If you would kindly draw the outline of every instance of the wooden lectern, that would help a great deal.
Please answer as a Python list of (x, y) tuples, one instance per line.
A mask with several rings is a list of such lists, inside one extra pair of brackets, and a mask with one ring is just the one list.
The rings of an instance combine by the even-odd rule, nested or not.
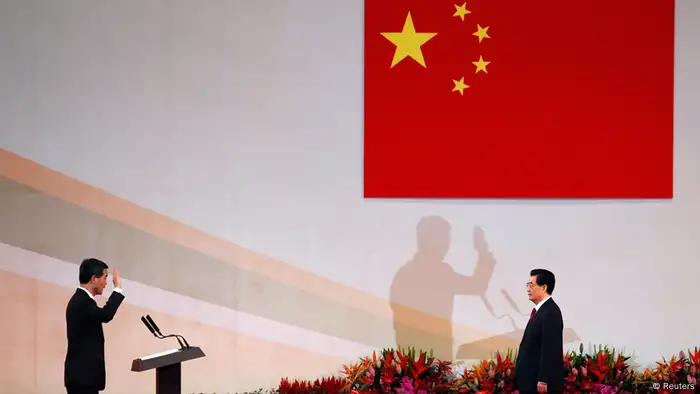
[(191, 360), (204, 357), (204, 352), (198, 347), (188, 347), (180, 349), (176, 349), (134, 359), (132, 363), (131, 371), (140, 372), (156, 369), (156, 394), (181, 394), (181, 363)]

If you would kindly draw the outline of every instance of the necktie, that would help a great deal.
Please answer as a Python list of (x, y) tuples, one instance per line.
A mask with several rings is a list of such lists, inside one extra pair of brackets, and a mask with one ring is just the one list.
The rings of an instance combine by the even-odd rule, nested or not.
[(533, 318), (536, 312), (536, 310), (534, 307), (531, 312), (529, 321), (531, 321)]

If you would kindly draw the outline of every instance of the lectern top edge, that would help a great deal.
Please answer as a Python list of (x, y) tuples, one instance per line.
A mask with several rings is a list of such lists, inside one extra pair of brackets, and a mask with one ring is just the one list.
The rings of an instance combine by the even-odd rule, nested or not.
[(191, 347), (184, 349), (171, 350), (135, 359), (132, 362), (132, 371), (136, 372), (140, 372), (152, 369), (156, 369), (200, 358), (205, 357), (204, 352), (198, 347)]
[(160, 357), (179, 352), (181, 350), (179, 349), (173, 349), (169, 350), (153, 354), (137, 358), (137, 360), (144, 361)]

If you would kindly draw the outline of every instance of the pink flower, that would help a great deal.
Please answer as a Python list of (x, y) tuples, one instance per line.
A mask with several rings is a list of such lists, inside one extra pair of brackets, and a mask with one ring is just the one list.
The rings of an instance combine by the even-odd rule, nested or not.
[(401, 386), (398, 390), (399, 393), (413, 394), (415, 391), (413, 384), (413, 383), (408, 377), (404, 377), (401, 381)]
[(618, 392), (617, 388), (613, 386), (607, 385), (601, 385), (601, 386), (599, 389), (599, 393), (604, 394), (614, 394)]

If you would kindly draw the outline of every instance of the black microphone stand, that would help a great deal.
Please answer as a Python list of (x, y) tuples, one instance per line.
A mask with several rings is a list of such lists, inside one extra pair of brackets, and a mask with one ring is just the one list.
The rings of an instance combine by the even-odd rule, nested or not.
[(183, 336), (178, 334), (173, 334), (163, 335), (160, 330), (156, 323), (154, 321), (150, 316), (151, 315), (146, 315), (146, 318), (148, 321), (153, 327), (155, 331), (156, 332), (163, 338), (173, 337), (177, 339), (178, 342), (182, 349), (190, 348), (189, 344)]

